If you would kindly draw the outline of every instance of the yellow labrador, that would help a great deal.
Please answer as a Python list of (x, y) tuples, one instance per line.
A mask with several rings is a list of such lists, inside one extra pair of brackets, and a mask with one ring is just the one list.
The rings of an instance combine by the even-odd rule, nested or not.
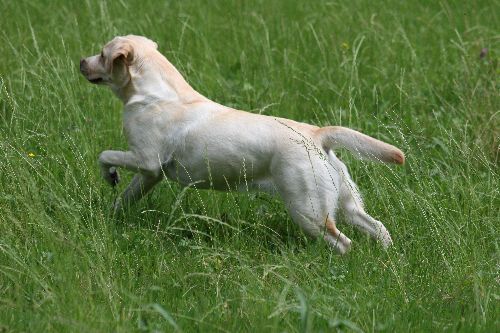
[(219, 190), (262, 190), (280, 195), (293, 219), (308, 234), (314, 237), (321, 236), (339, 253), (346, 253), (352, 241), (337, 229), (335, 219), (339, 210), (344, 212), (346, 220), (378, 240), (386, 247), (393, 243), (384, 225), (364, 212), (361, 197), (345, 166), (335, 155), (333, 149), (343, 147), (359, 157), (390, 163), (404, 164), (404, 154), (395, 147), (345, 127), (319, 127), (286, 119), (249, 113), (221, 105), (208, 99), (193, 89), (176, 69), (157, 49), (156, 43), (144, 37), (130, 35), (115, 38), (104, 46), (101, 53), (81, 60), (79, 68), (87, 80), (93, 83), (109, 86), (124, 104), (123, 125), (130, 151), (105, 150), (99, 155), (99, 162), (104, 179), (113, 186), (119, 181), (116, 167), (121, 167), (137, 173), (114, 208), (137, 201), (165, 176), (184, 185), (196, 183), (196, 188), (213, 188)]

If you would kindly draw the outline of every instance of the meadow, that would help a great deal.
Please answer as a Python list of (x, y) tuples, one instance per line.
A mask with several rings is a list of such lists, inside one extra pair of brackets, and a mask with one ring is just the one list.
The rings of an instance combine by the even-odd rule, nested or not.
[[(492, 332), (500, 330), (500, 179), (499, 174), (500, 112), (499, 87), (500, 5), (494, 1), (257, 1), (12, 1), (0, 1), (0, 332)], [(103, 149), (127, 149), (121, 126), (121, 103), (109, 90), (89, 84), (78, 72), (79, 58), (99, 53), (103, 45), (114, 36), (132, 33), (147, 36), (158, 43), (160, 51), (182, 72), (192, 86), (210, 99), (239, 109), (321, 125), (340, 125), (353, 128), (402, 148), (408, 161), (401, 167), (358, 160), (339, 150), (366, 202), (366, 211), (386, 225), (395, 243), (387, 252), (365, 235), (346, 225), (339, 226), (353, 241), (351, 252), (344, 256), (336, 256), (323, 241), (309, 239), (293, 224), (280, 200), (261, 193), (201, 191), (166, 181), (121, 216), (112, 216), (111, 205), (132, 175), (122, 171), (123, 180), (114, 191), (100, 177), (96, 158)]]

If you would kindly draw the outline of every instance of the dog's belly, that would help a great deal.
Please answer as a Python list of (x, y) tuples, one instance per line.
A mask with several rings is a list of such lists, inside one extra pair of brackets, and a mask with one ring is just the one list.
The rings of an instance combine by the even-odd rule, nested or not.
[(272, 192), (273, 185), (267, 173), (263, 172), (263, 166), (260, 162), (257, 166), (253, 163), (244, 160), (236, 161), (228, 159), (224, 160), (216, 160), (173, 157), (168, 163), (164, 164), (162, 168), (164, 173), (168, 179), (175, 181), (184, 186), (194, 186), (201, 189), (213, 189), (223, 191), (229, 191), (260, 190), (268, 192)]

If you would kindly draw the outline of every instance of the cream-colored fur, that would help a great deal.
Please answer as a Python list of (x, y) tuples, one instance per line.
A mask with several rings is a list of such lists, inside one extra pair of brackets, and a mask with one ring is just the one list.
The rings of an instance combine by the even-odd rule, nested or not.
[(130, 35), (115, 38), (104, 47), (101, 54), (82, 59), (80, 65), (82, 74), (91, 82), (109, 86), (124, 104), (123, 125), (130, 151), (105, 150), (99, 155), (99, 162), (104, 179), (113, 186), (119, 181), (116, 166), (137, 172), (114, 209), (138, 200), (165, 176), (184, 185), (196, 183), (196, 188), (213, 188), (219, 190), (261, 190), (279, 194), (293, 219), (308, 234), (315, 237), (321, 235), (338, 253), (346, 253), (352, 241), (337, 229), (335, 220), (339, 210), (343, 211), (347, 222), (353, 224), (377, 239), (386, 247), (392, 243), (391, 238), (385, 227), (366, 213), (356, 186), (351, 179), (344, 164), (334, 155), (333, 148), (344, 147), (360, 157), (402, 164), (405, 156), (399, 149), (353, 130), (342, 127), (319, 127), (286, 119), (243, 112), (213, 102), (195, 91), (168, 60), (157, 51), (157, 44), (144, 37)]

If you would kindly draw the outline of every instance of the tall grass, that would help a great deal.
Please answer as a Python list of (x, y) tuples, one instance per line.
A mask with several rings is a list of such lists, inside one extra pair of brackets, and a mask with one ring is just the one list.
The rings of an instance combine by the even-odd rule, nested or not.
[[(355, 332), (394, 331), (496, 331), (499, 324), (499, 129), (498, 4), (492, 1), (442, 2), (304, 1), (187, 1), (177, 2), (137, 1), (87, 2), (47, 1), (0, 1), (0, 219), (0, 331), (13, 332), (246, 331)], [(99, 52), (102, 45), (114, 36), (130, 33), (148, 35), (201, 93), (218, 102), (257, 113), (280, 116), (321, 125), (334, 124), (352, 127), (399, 146), (407, 155), (407, 165), (401, 169), (356, 160), (340, 151), (364, 196), (368, 211), (387, 226), (396, 244), (387, 252), (348, 225), (339, 228), (354, 240), (352, 252), (342, 258), (332, 254), (324, 242), (307, 239), (291, 221), (281, 203), (268, 195), (187, 190), (166, 181), (122, 217), (112, 218), (110, 207), (117, 194), (100, 179), (95, 159), (103, 149), (127, 149), (121, 130), (121, 106), (112, 93), (88, 84), (78, 73), (78, 58)], [(488, 54), (480, 59), (481, 48), (488, 48)], [(119, 191), (131, 176), (126, 174)]]

